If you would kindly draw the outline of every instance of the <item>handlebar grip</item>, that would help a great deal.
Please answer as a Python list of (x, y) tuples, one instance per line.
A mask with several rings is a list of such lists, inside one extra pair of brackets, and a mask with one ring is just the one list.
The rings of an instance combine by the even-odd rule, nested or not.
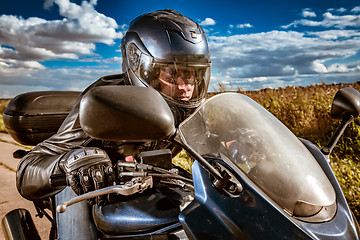
[(51, 187), (55, 187), (66, 186), (67, 184), (66, 175), (64, 174), (55, 174), (50, 177), (50, 185)]

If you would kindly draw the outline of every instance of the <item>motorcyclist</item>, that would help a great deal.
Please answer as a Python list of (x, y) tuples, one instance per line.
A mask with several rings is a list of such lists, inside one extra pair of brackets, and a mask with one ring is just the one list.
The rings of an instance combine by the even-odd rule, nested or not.
[[(34, 201), (48, 198), (56, 195), (56, 201), (63, 201), (73, 196), (73, 192), (79, 194), (114, 184), (115, 176), (113, 169), (116, 160), (131, 156), (137, 157), (141, 151), (154, 149), (169, 148), (175, 152), (179, 150), (167, 141), (149, 142), (138, 144), (118, 144), (110, 142), (95, 140), (85, 134), (81, 128), (79, 121), (79, 107), (81, 96), (89, 90), (98, 86), (111, 85), (130, 85), (152, 87), (160, 92), (173, 111), (177, 124), (189, 115), (205, 99), (210, 77), (210, 62), (209, 51), (206, 36), (203, 30), (197, 23), (175, 11), (166, 9), (145, 14), (132, 21), (121, 43), (123, 74), (102, 77), (84, 91), (63, 123), (56, 134), (39, 144), (20, 161), (16, 174), (18, 190), (23, 197)], [(89, 226), (84, 224), (86, 217), (82, 215), (81, 222), (69, 224), (68, 219), (87, 210), (89, 206), (77, 205), (78, 211), (74, 208), (66, 220), (59, 220), (58, 224), (65, 223), (69, 232), (58, 233), (60, 237), (70, 233), (75, 238), (74, 231), (81, 232), (81, 223), (84, 232), (89, 232)], [(51, 186), (49, 179), (54, 174), (65, 174), (72, 191), (68, 188)], [(106, 198), (97, 198), (96, 203), (100, 205), (106, 203)], [(90, 239), (91, 235), (85, 238)]]

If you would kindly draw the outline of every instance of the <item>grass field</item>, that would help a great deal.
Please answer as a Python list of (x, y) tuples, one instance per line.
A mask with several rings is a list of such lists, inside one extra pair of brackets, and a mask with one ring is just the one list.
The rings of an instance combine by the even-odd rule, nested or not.
[[(330, 117), (330, 111), (332, 100), (338, 90), (343, 87), (352, 87), (360, 91), (360, 83), (353, 84), (327, 85), (323, 84), (304, 87), (290, 87), (275, 89), (267, 89), (247, 92), (239, 90), (237, 91), (248, 96), (260, 104), (282, 121), (284, 124), (298, 136), (309, 140), (315, 143), (320, 147), (324, 146), (338, 125), (339, 121), (333, 121)], [(350, 206), (359, 221), (360, 219), (360, 119), (356, 119), (347, 129), (332, 153), (331, 158), (331, 166), (343, 190), (345, 196)], [(186, 169), (190, 169), (191, 161), (183, 152), (175, 158), (176, 163)], [(0, 131), (5, 131), (2, 122), (2, 111), (10, 100), (0, 100)], [(220, 86), (220, 92), (227, 90), (224, 86)]]

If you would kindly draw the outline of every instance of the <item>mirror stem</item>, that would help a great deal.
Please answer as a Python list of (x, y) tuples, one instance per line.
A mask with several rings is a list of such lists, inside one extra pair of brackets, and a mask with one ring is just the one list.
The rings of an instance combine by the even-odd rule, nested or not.
[(182, 138), (181, 133), (177, 132), (174, 138), (175, 141), (179, 143), (182, 147), (210, 173), (216, 180), (218, 187), (221, 187), (225, 184), (224, 181), (225, 180), (223, 176), (207, 161), (198, 153), (190, 146), (186, 143), (186, 141)]
[(347, 126), (354, 120), (354, 116), (351, 114), (344, 114), (342, 118), (341, 124), (340, 124), (334, 132), (331, 138), (327, 143), (321, 150), (322, 153), (327, 156), (330, 155), (330, 154), (338, 141), (344, 132)]

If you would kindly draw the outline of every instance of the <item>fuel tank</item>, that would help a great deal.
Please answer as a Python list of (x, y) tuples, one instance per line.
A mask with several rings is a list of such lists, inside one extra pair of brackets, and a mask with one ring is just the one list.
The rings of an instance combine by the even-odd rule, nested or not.
[(98, 229), (103, 233), (107, 235), (118, 235), (150, 232), (179, 222), (178, 217), (180, 211), (179, 208), (181, 195), (175, 191), (170, 190), (165, 194), (157, 190), (151, 189), (141, 194), (135, 196), (130, 199), (128, 197), (124, 200), (102, 206), (95, 205), (93, 209), (94, 222)]

